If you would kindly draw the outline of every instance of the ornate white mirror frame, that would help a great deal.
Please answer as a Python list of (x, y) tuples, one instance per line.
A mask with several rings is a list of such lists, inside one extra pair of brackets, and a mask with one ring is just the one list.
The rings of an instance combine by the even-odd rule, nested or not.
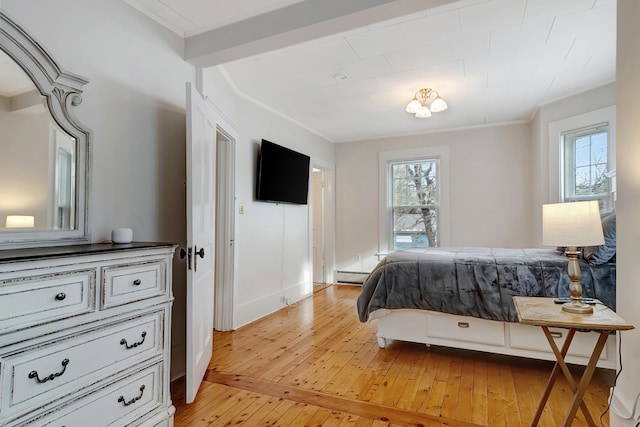
[[(24, 70), (42, 96), (50, 114), (52, 120), (62, 132), (68, 134), (67, 140), (75, 143), (75, 169), (70, 174), (71, 178), (75, 172), (75, 180), (69, 179), (70, 185), (75, 185), (71, 202), (73, 223), (69, 226), (58, 227), (50, 224), (45, 227), (23, 228), (18, 230), (10, 228), (0, 228), (0, 250), (19, 247), (33, 247), (85, 243), (89, 242), (89, 218), (88, 213), (89, 201), (91, 150), (91, 131), (80, 124), (70, 110), (81, 103), (82, 86), (89, 82), (85, 78), (62, 70), (40, 44), (0, 9), (0, 48)], [(0, 220), (0, 227), (5, 225), (3, 216)]]

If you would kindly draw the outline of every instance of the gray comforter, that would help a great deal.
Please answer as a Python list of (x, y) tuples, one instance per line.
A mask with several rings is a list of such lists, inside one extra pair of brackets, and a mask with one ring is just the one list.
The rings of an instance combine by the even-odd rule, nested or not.
[[(371, 313), (381, 308), (394, 309), (408, 308), (429, 310), (493, 320), (517, 322), (517, 316), (511, 296), (569, 297), (568, 288), (567, 257), (551, 249), (430, 248), (399, 251), (386, 256), (371, 273), (364, 283), (357, 304), (360, 321), (366, 323)], [(583, 296), (597, 298), (615, 311), (615, 295), (616, 267), (615, 263), (592, 266), (581, 260), (580, 265), (582, 273), (580, 282), (583, 288)]]

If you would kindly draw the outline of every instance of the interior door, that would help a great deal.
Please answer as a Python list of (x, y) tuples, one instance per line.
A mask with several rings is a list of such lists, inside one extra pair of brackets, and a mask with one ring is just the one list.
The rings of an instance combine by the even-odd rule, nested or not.
[(198, 92), (187, 82), (186, 92), (187, 100), (186, 124), (187, 134), (186, 142), (187, 164), (187, 253), (187, 310), (186, 365), (186, 403), (193, 403), (211, 357), (213, 344), (215, 232), (215, 187), (216, 165), (216, 125), (214, 113)]

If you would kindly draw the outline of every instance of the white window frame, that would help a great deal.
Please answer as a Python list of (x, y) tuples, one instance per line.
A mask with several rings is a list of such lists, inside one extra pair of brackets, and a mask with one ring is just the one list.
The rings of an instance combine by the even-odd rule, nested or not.
[(608, 133), (609, 141), (608, 149), (609, 171), (615, 170), (616, 166), (615, 162), (616, 156), (616, 106), (611, 106), (552, 122), (548, 126), (549, 137), (549, 191), (548, 202), (561, 202), (563, 199), (563, 180), (562, 176), (564, 167), (562, 153), (563, 147), (562, 140), (563, 134), (575, 130), (590, 127), (601, 124), (608, 124), (609, 129)]
[(438, 175), (439, 179), (438, 186), (440, 199), (438, 219), (438, 236), (439, 246), (450, 246), (449, 221), (449, 146), (434, 146), (411, 149), (379, 152), (379, 239), (378, 250), (380, 255), (384, 255), (393, 251), (392, 238), (391, 185), (389, 179), (390, 164), (404, 161), (409, 162), (430, 159), (439, 159), (439, 165)]

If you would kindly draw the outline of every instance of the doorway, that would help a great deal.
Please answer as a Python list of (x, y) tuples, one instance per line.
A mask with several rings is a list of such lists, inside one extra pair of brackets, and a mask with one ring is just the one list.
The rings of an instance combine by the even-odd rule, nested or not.
[(218, 238), (216, 242), (216, 257), (214, 293), (214, 329), (220, 331), (228, 331), (233, 330), (233, 314), (235, 266), (235, 137), (218, 123), (216, 131), (217, 169), (215, 196), (216, 202), (216, 234)]
[(312, 236), (313, 258), (313, 285), (314, 293), (326, 286), (326, 280), (325, 237), (325, 202), (324, 179), (324, 173), (322, 169), (313, 168), (312, 173)]

